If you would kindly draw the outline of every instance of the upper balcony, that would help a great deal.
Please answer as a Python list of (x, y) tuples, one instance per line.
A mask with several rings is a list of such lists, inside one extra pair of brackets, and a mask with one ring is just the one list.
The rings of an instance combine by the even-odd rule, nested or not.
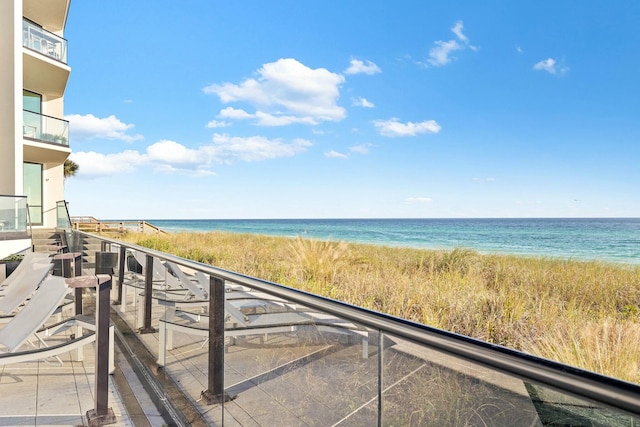
[(23, 19), (23, 82), (24, 88), (43, 95), (50, 99), (63, 97), (71, 70), (67, 63), (67, 43), (65, 39), (44, 29), (27, 19)]
[(63, 38), (56, 35), (31, 22), (27, 19), (23, 19), (23, 46), (66, 64), (67, 62), (67, 41)]

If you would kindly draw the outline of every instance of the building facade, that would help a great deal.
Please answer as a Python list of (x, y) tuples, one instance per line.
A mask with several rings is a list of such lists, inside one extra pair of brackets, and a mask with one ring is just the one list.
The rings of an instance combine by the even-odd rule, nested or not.
[(70, 73), (70, 68), (67, 62), (67, 42), (63, 35), (71, 0), (1, 0), (0, 5), (0, 110), (0, 256), (29, 247), (28, 233), (33, 228), (55, 228), (57, 224), (56, 204), (64, 199), (64, 163), (70, 153), (68, 122), (64, 120), (64, 93)]

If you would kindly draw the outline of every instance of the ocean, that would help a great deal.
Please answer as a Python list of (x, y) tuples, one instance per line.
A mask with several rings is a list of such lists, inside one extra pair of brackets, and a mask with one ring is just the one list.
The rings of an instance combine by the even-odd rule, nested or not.
[(434, 249), (468, 248), (483, 253), (507, 254), (581, 260), (593, 260), (640, 265), (640, 218), (565, 218), (557, 219), (545, 218), (541, 219), (279, 219), (235, 220), (163, 220), (151, 219), (147, 221), (169, 232), (204, 232), (217, 230), (222, 231), (292, 237), (298, 236), (326, 240), (355, 242), (389, 246)]

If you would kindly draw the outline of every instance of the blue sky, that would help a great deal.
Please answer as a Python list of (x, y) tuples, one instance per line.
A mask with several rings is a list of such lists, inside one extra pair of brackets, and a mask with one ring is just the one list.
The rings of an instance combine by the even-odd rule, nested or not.
[(599, 2), (553, 1), (331, 1), (137, 1), (109, 0), (72, 2), (66, 29), (72, 71), (65, 96), (65, 114), (70, 123), (72, 159), (80, 165), (79, 173), (64, 184), (72, 215), (91, 215), (105, 219), (221, 218), (516, 217), (640, 217), (640, 31), (640, 3), (633, 1)]

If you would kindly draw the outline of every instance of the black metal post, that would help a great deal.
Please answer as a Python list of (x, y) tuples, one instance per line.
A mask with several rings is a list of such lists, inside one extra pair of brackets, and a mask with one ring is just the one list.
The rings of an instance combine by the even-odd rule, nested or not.
[(231, 400), (235, 397), (227, 394), (224, 390), (224, 339), (225, 299), (224, 280), (217, 277), (211, 276), (210, 281), (209, 304), (209, 329), (208, 352), (208, 389), (202, 392), (202, 396), (204, 400), (208, 405), (220, 403)]
[(126, 259), (126, 249), (124, 246), (120, 246), (119, 252), (118, 269), (118, 293), (117, 300), (113, 303), (116, 305), (122, 305), (122, 300), (123, 284), (125, 267)]
[(74, 260), (74, 277), (78, 277), (82, 275), (82, 253), (80, 252), (73, 252)]
[[(83, 315), (83, 288), (76, 288), (74, 296), (75, 304), (75, 315)], [(74, 277), (78, 277), (82, 275), (82, 253), (78, 252), (73, 252), (74, 260)]]
[(143, 315), (144, 319), (143, 327), (139, 329), (139, 334), (153, 333), (157, 331), (151, 326), (151, 309), (152, 303), (153, 281), (153, 257), (150, 255), (146, 255), (146, 260), (144, 269), (145, 277), (144, 306), (144, 311)]
[[(68, 278), (77, 277), (81, 275), (81, 253), (62, 253), (54, 256), (54, 261), (60, 265), (60, 273), (61, 277)], [(83, 288), (76, 288), (74, 294), (74, 299), (75, 315), (81, 315), (83, 311), (82, 302), (82, 298)], [(72, 270), (71, 263), (74, 259), (74, 267)]]
[(110, 275), (101, 274), (94, 276), (82, 276), (67, 280), (68, 285), (73, 288), (96, 287), (96, 299), (95, 322), (96, 329), (95, 336), (96, 345), (95, 352), (95, 383), (94, 408), (86, 412), (89, 427), (116, 423), (116, 418), (114, 412), (108, 405), (110, 352), (110, 296), (112, 279)]
[(96, 304), (96, 359), (95, 363), (96, 369), (96, 386), (95, 409), (97, 415), (102, 416), (106, 415), (108, 411), (108, 386), (109, 364), (109, 328), (110, 294), (112, 283), (111, 276), (104, 276), (100, 275), (98, 279), (97, 299)]

